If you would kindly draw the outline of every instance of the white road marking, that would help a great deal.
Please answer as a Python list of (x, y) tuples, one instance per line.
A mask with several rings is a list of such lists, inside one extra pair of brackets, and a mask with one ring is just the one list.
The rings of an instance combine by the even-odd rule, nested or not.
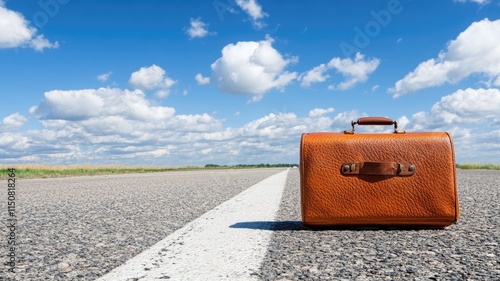
[(259, 280), (257, 276), (251, 274), (258, 272), (272, 234), (270, 228), (279, 208), (288, 173), (288, 169), (267, 178), (204, 214), (151, 247), (97, 280), (101, 281), (136, 280)]

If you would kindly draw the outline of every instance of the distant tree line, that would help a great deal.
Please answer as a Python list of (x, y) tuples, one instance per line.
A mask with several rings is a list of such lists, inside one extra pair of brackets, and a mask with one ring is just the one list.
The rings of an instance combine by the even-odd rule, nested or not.
[(277, 164), (266, 164), (263, 163), (259, 164), (246, 164), (226, 165), (211, 164), (207, 164), (203, 167), (208, 168), (275, 168), (280, 167), (278, 168), (285, 167), (296, 167), (299, 165), (297, 164), (287, 164), (283, 163)]

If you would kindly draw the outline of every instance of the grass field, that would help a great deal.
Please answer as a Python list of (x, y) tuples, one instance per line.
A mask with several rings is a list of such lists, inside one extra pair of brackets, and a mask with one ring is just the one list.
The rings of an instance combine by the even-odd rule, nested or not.
[(457, 164), (457, 168), (464, 169), (478, 169), (495, 170), (500, 170), (500, 164)]
[(84, 165), (53, 166), (49, 165), (0, 165), (0, 179), (7, 179), (9, 174), (8, 168), (14, 168), (15, 172), (16, 178), (26, 179), (33, 178), (52, 178), (57, 177), (80, 176), (106, 175), (113, 174), (140, 173), (165, 172), (170, 171), (181, 171), (207, 169), (233, 169), (256, 168), (290, 167), (297, 165), (295, 164), (271, 164), (240, 165), (224, 166), (208, 164), (204, 166), (165, 167), (159, 166), (114, 166)]
[(183, 167), (164, 167), (142, 166), (97, 166), (91, 165), (61, 166), (39, 165), (13, 165), (9, 166), (5, 165), (0, 165), (0, 178), (4, 179), (8, 177), (8, 168), (15, 168), (15, 173), (17, 178), (48, 178), (55, 177), (78, 176), (84, 176), (101, 175), (114, 174), (137, 173), (161, 172), (170, 171), (193, 170), (200, 169), (204, 169), (204, 167), (193, 166)]

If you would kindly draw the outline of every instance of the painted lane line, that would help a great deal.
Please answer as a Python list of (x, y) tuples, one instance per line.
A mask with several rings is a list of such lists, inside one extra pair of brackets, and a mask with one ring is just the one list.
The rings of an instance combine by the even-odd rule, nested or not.
[[(268, 224), (274, 220), (280, 204), (288, 173), (288, 170), (271, 176), (256, 184), (229, 200), (214, 208), (170, 235), (164, 239), (97, 280), (101, 281), (138, 280), (258, 280), (259, 278), (252, 274), (258, 272), (262, 260), (266, 252), (272, 233)], [(239, 225), (244, 225), (252, 227), (236, 227)], [(265, 225), (259, 228), (259, 223)]]

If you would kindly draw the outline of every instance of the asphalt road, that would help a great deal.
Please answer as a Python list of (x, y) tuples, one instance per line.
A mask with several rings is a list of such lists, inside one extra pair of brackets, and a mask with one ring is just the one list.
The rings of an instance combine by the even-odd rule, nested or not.
[[(16, 231), (16, 280), (93, 280), (115, 268), (201, 215), (256, 183), (284, 169), (254, 169), (243, 170), (203, 171), (132, 175), (85, 177), (18, 181), (16, 197), (17, 226)], [(290, 169), (276, 221), (261, 227), (272, 232), (270, 243), (259, 271), (254, 275), (263, 280), (500, 280), (500, 173), (496, 171), (458, 171), (459, 194), (461, 206), (461, 217), (458, 223), (443, 230), (387, 229), (354, 230), (344, 229), (313, 231), (303, 229), (300, 223), (299, 184), (298, 169)], [(2, 241), (2, 251), (6, 252), (7, 228), (2, 226), (0, 234)], [(7, 204), (0, 205), (2, 223), (7, 220)], [(5, 180), (0, 198), (1, 202), (6, 202), (7, 184)], [(0, 277), (5, 276), (7, 267), (0, 267)], [(7, 257), (2, 253), (0, 260), (3, 264)]]
[[(212, 170), (104, 176), (25, 180), (18, 180), (16, 190), (16, 213), (17, 217), (16, 240), (16, 280), (94, 280), (133, 257), (201, 215), (256, 183), (284, 169), (243, 169), (241, 170)], [(2, 224), (7, 222), (7, 181), (2, 181), (0, 200), (0, 216)], [(7, 227), (1, 227), (0, 237), (2, 244), (0, 261), (3, 265), (7, 257)], [(9, 268), (5, 266), (0, 266), (0, 281)]]

